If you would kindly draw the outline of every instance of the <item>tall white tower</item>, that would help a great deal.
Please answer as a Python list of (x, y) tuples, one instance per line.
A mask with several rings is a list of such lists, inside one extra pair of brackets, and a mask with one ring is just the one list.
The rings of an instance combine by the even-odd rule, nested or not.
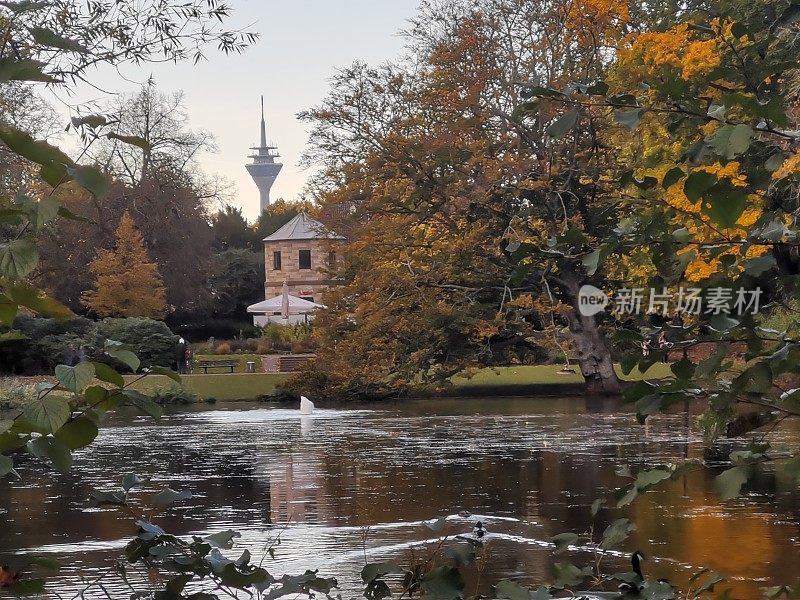
[(260, 192), (260, 213), (267, 209), (270, 203), (269, 192), (283, 165), (275, 160), (279, 156), (276, 146), (267, 145), (263, 103), (263, 95), (261, 98), (260, 146), (250, 148), (256, 152), (250, 155), (252, 162), (245, 165)]

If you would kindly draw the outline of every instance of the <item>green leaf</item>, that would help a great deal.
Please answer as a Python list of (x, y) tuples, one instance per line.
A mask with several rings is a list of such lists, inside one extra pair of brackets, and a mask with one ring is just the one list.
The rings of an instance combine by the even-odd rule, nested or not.
[(127, 399), (129, 403), (148, 415), (158, 420), (163, 414), (163, 408), (152, 400), (152, 399), (137, 391), (129, 389), (125, 389), (120, 392)]
[(50, 436), (41, 436), (28, 442), (26, 446), (29, 452), (38, 459), (51, 463), (54, 468), (62, 473), (67, 473), (72, 465), (72, 458), (70, 450), (62, 443), (56, 439)]
[(151, 479), (148, 477), (142, 477), (134, 473), (130, 473), (123, 476), (122, 482), (122, 486), (125, 491), (128, 492), (133, 488), (143, 484), (149, 481)]
[(0, 128), (0, 138), (11, 151), (33, 162), (42, 166), (41, 175), (45, 181), (54, 187), (69, 179), (65, 168), (74, 164), (71, 158), (59, 149), (44, 141), (35, 140), (25, 132), (7, 124), (2, 124)]
[(717, 177), (713, 174), (698, 170), (696, 170), (689, 174), (684, 184), (684, 193), (691, 202), (695, 202), (701, 198), (704, 192), (712, 187), (717, 182)]
[(764, 255), (748, 259), (744, 263), (744, 268), (746, 273), (754, 277), (757, 277), (768, 271), (777, 265), (776, 260), (772, 254), (764, 254)]
[(58, 215), (64, 218), (71, 220), (80, 222), (94, 224), (92, 223), (96, 223), (90, 219), (77, 215), (65, 207), (60, 206), (58, 211)]
[(685, 357), (671, 365), (670, 369), (677, 379), (685, 381), (689, 380), (693, 376), (696, 366), (692, 361)]
[(71, 407), (66, 399), (53, 396), (45, 396), (27, 404), (23, 409), (23, 417), (37, 428), (45, 432), (50, 433), (55, 432), (67, 422), (71, 415)]
[(442, 566), (431, 570), (420, 579), (422, 588), (427, 598), (442, 600), (456, 600), (461, 597), (464, 587), (464, 583), (459, 570), (455, 568), (446, 566)]
[(13, 462), (11, 458), (7, 456), (0, 454), (0, 477), (5, 476), (13, 470)]
[(21, 14), (38, 10), (49, 7), (51, 3), (46, 1), (26, 0), (22, 0), (15, 2), (4, 0), (0, 1), (0, 5), (5, 7), (15, 14)]
[(587, 275), (591, 276), (594, 275), (598, 268), (601, 255), (601, 249), (597, 249), (583, 257), (582, 262), (583, 267), (586, 271)]
[(555, 553), (558, 554), (567, 550), (569, 546), (575, 544), (580, 537), (576, 534), (569, 532), (552, 536), (551, 542), (555, 544)]
[(684, 171), (679, 167), (672, 167), (665, 175), (662, 181), (662, 188), (667, 189), (679, 181), (684, 175)]
[(271, 583), (271, 577), (265, 569), (261, 568), (257, 568), (247, 571), (241, 570), (232, 562), (225, 565), (219, 574), (223, 585), (229, 586), (242, 589), (259, 584), (267, 584)]
[(764, 166), (767, 171), (772, 172), (776, 171), (781, 165), (784, 161), (785, 157), (782, 152), (778, 151), (773, 154), (765, 161)]
[(146, 151), (150, 151), (152, 148), (152, 144), (140, 136), (125, 135), (117, 134), (112, 132), (107, 134), (107, 138), (117, 140), (127, 144), (139, 147)]
[(15, 284), (6, 288), (6, 293), (11, 300), (19, 305), (29, 309), (34, 312), (47, 317), (62, 320), (74, 316), (71, 310), (56, 300), (48, 296), (41, 290), (26, 284)]
[(706, 144), (718, 155), (730, 160), (747, 151), (754, 133), (750, 126), (743, 124), (736, 125), (724, 125), (705, 138)]
[(704, 193), (701, 205), (701, 212), (709, 216), (717, 224), (725, 228), (733, 227), (741, 216), (747, 204), (748, 198), (747, 193), (720, 182), (709, 189)]
[(192, 497), (191, 491), (185, 490), (178, 492), (169, 488), (165, 488), (152, 496), (152, 503), (157, 506), (165, 506), (177, 501), (189, 499)]
[(637, 475), (635, 484), (639, 492), (644, 491), (660, 482), (671, 478), (672, 472), (668, 469), (657, 467), (656, 468), (640, 471)]
[(645, 108), (637, 108), (632, 110), (622, 110), (618, 109), (614, 111), (614, 118), (616, 122), (632, 130), (638, 127), (642, 117), (646, 110)]
[(48, 29), (39, 27), (29, 27), (28, 29), (36, 43), (44, 46), (73, 52), (84, 53), (88, 52), (88, 49), (77, 41), (66, 38)]
[(469, 543), (456, 543), (448, 546), (445, 551), (445, 556), (451, 560), (456, 567), (463, 567), (474, 563), (476, 556), (475, 548), (473, 544)]
[(71, 117), (71, 125), (76, 128), (84, 126), (94, 129), (101, 127), (107, 123), (106, 117), (102, 115), (92, 114), (81, 117)]
[(140, 362), (137, 356), (129, 350), (107, 347), (104, 352), (111, 357), (116, 359), (126, 365), (135, 373), (139, 368)]
[(726, 470), (715, 478), (714, 482), (714, 486), (718, 494), (725, 500), (731, 499), (737, 497), (740, 493), (742, 485), (748, 480), (748, 468), (745, 466), (738, 466), (730, 469)]
[(95, 376), (95, 370), (94, 365), (90, 362), (83, 362), (73, 367), (65, 365), (57, 365), (55, 369), (55, 376), (64, 388), (75, 393), (79, 393), (91, 383)]
[(36, 268), (39, 260), (39, 252), (33, 240), (29, 238), (20, 238), (9, 242), (0, 244), (0, 276), (15, 280), (23, 279)]
[(733, 381), (733, 390), (743, 390), (749, 392), (763, 393), (767, 391), (772, 387), (773, 377), (773, 373), (771, 368), (767, 362), (760, 361), (752, 364)]
[(548, 127), (546, 133), (557, 140), (563, 137), (574, 127), (578, 120), (579, 112), (577, 108), (573, 108), (564, 114)]
[(74, 167), (67, 167), (67, 171), (72, 178), (80, 185), (91, 193), (96, 199), (103, 199), (108, 195), (110, 188), (110, 180), (100, 170), (92, 166), (79, 165)]
[(44, 593), (44, 580), (39, 578), (34, 579), (22, 579), (15, 582), (7, 588), (12, 594), (20, 596), (35, 595)]
[(126, 505), (125, 499), (119, 492), (111, 492), (93, 491), (90, 498), (93, 506), (122, 506)]
[(699, 598), (704, 592), (711, 591), (713, 592), (715, 585), (723, 581), (725, 581), (726, 577), (714, 571), (708, 571), (708, 575), (706, 579), (698, 588), (693, 591), (691, 598)]
[[(240, 533), (236, 531), (228, 529), (208, 536), (202, 539), (213, 547), (225, 549), (231, 549), (234, 543), (232, 539), (241, 537)], [(187, 499), (191, 497), (191, 493), (185, 492), (177, 493), (167, 488), (158, 494), (163, 494), (166, 492), (170, 492), (175, 495), (175, 500)], [(174, 500), (168, 500), (171, 502)], [(188, 494), (188, 496), (183, 495)]]
[(364, 566), (361, 572), (362, 582), (368, 583), (378, 578), (391, 573), (402, 573), (403, 571), (399, 566), (393, 563), (383, 562), (379, 563), (369, 563)]
[(118, 388), (122, 388), (125, 384), (124, 377), (111, 367), (103, 363), (95, 362), (91, 362), (95, 370), (95, 377), (100, 380), (113, 385)]
[(601, 498), (596, 498), (593, 502), (590, 508), (592, 518), (596, 517), (600, 510), (606, 503), (605, 499)]
[(169, 368), (158, 366), (153, 366), (148, 369), (148, 373), (149, 372), (153, 374), (165, 376), (169, 378), (178, 383), (182, 382), (181, 376), (177, 373)]
[(556, 563), (553, 568), (555, 577), (554, 586), (561, 588), (575, 586), (583, 582), (585, 578), (592, 574), (592, 568), (587, 566), (581, 569), (570, 563)]
[(630, 533), (636, 530), (636, 526), (628, 518), (620, 518), (613, 522), (604, 530), (600, 546), (604, 549), (610, 549), (618, 547), (623, 542), (627, 539)]
[(47, 64), (28, 58), (16, 59), (10, 56), (0, 57), (0, 83), (7, 83), (11, 81), (20, 81), (57, 82), (58, 80), (43, 72), (43, 68)]
[(71, 450), (75, 450), (87, 446), (92, 443), (98, 434), (98, 427), (91, 419), (82, 415), (68, 422), (54, 433), (55, 438)]

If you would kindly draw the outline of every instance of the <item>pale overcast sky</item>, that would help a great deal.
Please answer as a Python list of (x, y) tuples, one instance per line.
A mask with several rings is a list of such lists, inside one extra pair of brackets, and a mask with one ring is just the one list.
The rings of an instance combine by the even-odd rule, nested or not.
[[(257, 44), (242, 55), (225, 56), (209, 48), (207, 60), (198, 64), (184, 63), (125, 68), (122, 72), (128, 83), (116, 73), (102, 71), (90, 79), (112, 90), (132, 91), (152, 73), (158, 89), (165, 92), (184, 90), (191, 127), (209, 129), (217, 138), (220, 152), (202, 157), (201, 164), (206, 172), (220, 174), (236, 185), (235, 204), (243, 208), (245, 216), (251, 220), (258, 215), (258, 192), (244, 167), (249, 147), (257, 143), (259, 135), (259, 95), (264, 94), (268, 138), (277, 145), (284, 166), (272, 189), (271, 198), (296, 199), (310, 174), (297, 165), (308, 139), (308, 126), (296, 120), (296, 114), (316, 104), (326, 94), (332, 73), (356, 60), (378, 65), (403, 53), (404, 40), (397, 34), (416, 11), (419, 0), (229, 0), (234, 12), (230, 23), (237, 27), (248, 25), (261, 36)], [(81, 89), (72, 101), (102, 97), (98, 92)]]

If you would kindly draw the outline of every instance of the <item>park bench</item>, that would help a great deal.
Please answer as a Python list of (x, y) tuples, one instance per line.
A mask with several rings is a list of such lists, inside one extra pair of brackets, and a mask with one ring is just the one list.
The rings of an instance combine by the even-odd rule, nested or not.
[(239, 361), (235, 359), (229, 359), (225, 360), (197, 360), (197, 368), (202, 369), (207, 374), (209, 368), (229, 368), (232, 374), (239, 365)]

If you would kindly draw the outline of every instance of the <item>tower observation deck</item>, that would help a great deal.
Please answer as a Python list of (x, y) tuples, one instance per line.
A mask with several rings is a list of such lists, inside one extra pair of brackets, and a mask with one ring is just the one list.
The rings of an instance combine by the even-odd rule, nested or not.
[(270, 203), (269, 192), (283, 165), (275, 160), (280, 156), (277, 152), (277, 147), (267, 143), (263, 103), (263, 95), (261, 97), (260, 146), (250, 148), (255, 152), (247, 157), (253, 160), (245, 166), (260, 192), (260, 212), (266, 210)]

